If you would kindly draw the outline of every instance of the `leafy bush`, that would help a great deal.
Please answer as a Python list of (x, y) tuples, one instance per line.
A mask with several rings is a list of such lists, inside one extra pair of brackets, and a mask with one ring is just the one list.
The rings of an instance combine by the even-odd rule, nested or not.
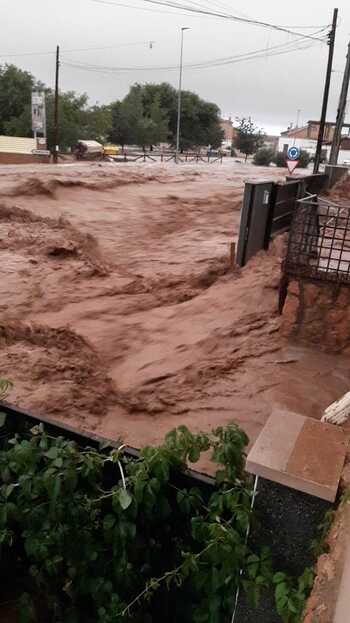
[(253, 163), (258, 166), (269, 166), (273, 160), (274, 158), (274, 152), (273, 150), (269, 148), (263, 147), (256, 152), (254, 156)]
[[(261, 591), (276, 584), (277, 606), (285, 622), (296, 621), (306, 593), (301, 584), (284, 574), (276, 579), (268, 550), (251, 551), (247, 545), (247, 531), (252, 519), (252, 483), (244, 472), (244, 453), (248, 438), (234, 425), (216, 430), (209, 434), (193, 434), (184, 426), (170, 432), (162, 446), (143, 448), (137, 461), (124, 456), (122, 447), (106, 454), (89, 448), (80, 450), (74, 442), (49, 436), (41, 425), (31, 430), (31, 435), (2, 440), (3, 448), (0, 452), (0, 560), (8, 578), (22, 593), (18, 603), (21, 620), (26, 623), (120, 623), (128, 619), (134, 623), (162, 621), (181, 621), (191, 623), (224, 623), (231, 620), (236, 588), (242, 584), (254, 604), (258, 602)], [(188, 462), (196, 463), (203, 452), (209, 451), (216, 466), (216, 490), (192, 489), (184, 479), (183, 471)]]
[(286, 154), (283, 152), (278, 152), (275, 156), (274, 161), (277, 167), (286, 167)]
[[(299, 160), (298, 167), (305, 168), (307, 168), (311, 160), (311, 157), (307, 151), (303, 150), (301, 150)], [(283, 152), (278, 152), (275, 157), (274, 160), (275, 164), (279, 167), (285, 167), (287, 166), (286, 162), (287, 158), (286, 154)]]
[(314, 579), (314, 574), (312, 569), (307, 568), (304, 572), (301, 577), (296, 580), (281, 572), (276, 573), (273, 578), (273, 582), (275, 585), (275, 598), (277, 611), (284, 623), (289, 623), (293, 621), (301, 621), (302, 616), (305, 606), (305, 593), (310, 591), (313, 585)]
[(311, 158), (311, 157), (307, 151), (303, 150), (301, 150), (299, 158), (299, 162), (298, 167), (305, 168), (307, 168), (310, 162)]

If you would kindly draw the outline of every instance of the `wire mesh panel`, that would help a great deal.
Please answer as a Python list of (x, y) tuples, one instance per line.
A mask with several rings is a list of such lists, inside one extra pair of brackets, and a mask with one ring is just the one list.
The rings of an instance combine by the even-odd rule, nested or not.
[(350, 206), (342, 206), (320, 198), (315, 195), (298, 201), (290, 232), (287, 255), (284, 265), (284, 271), (287, 276), (296, 276), (342, 283), (350, 283)]

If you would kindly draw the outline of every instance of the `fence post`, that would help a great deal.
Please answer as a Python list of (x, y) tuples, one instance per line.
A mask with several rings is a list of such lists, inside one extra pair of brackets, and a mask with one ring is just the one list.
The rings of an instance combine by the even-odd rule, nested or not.
[(274, 213), (276, 202), (277, 195), (277, 191), (278, 187), (276, 183), (273, 183), (270, 194), (269, 201), (268, 215), (265, 234), (264, 243), (264, 248), (266, 251), (269, 247), (272, 229)]
[(236, 261), (239, 266), (244, 266), (246, 262), (246, 250), (249, 232), (249, 224), (252, 206), (252, 199), (254, 192), (254, 186), (252, 183), (246, 182), (245, 185), (243, 201), (240, 218), (240, 227), (238, 243), (237, 248), (237, 257)]

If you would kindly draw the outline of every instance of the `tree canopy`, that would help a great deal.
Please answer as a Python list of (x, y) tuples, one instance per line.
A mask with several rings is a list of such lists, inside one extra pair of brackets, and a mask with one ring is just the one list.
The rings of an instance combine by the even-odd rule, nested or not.
[[(112, 140), (124, 144), (153, 145), (165, 141), (175, 146), (176, 140), (178, 99), (176, 90), (168, 83), (156, 84), (134, 85), (123, 101), (112, 104), (112, 129), (111, 136)], [(219, 147), (223, 139), (223, 133), (220, 126), (220, 120), (219, 109), (215, 104), (204, 101), (197, 94), (185, 90), (182, 95), (181, 134), (180, 147), (184, 149), (208, 145)]]
[(166, 141), (168, 137), (168, 120), (164, 111), (162, 108), (159, 94), (155, 94), (152, 100), (146, 103), (143, 96), (143, 88), (139, 85), (134, 85), (130, 90), (128, 94), (122, 102), (118, 101), (112, 104), (112, 126), (110, 134), (111, 140), (122, 145), (131, 144), (136, 144), (143, 147), (150, 146)]
[(31, 97), (31, 93), (34, 87), (38, 86), (33, 76), (28, 72), (22, 70), (13, 65), (0, 66), (0, 134), (8, 133), (7, 130), (16, 119), (21, 118), (24, 125), (20, 126), (27, 132), (23, 134), (25, 137), (30, 129), (24, 123), (25, 113), (30, 112)]
[[(104, 142), (110, 140), (121, 145), (136, 144), (144, 148), (163, 143), (176, 144), (178, 94), (176, 89), (166, 82), (159, 84), (134, 84), (122, 101), (115, 101), (109, 105), (96, 105), (90, 107), (87, 94), (78, 94), (73, 91), (60, 92), (59, 107), (59, 143), (62, 150), (72, 147), (79, 139), (92, 139)], [(32, 136), (31, 119), (31, 94), (34, 89), (45, 91), (46, 97), (47, 135), (49, 148), (53, 146), (54, 138), (53, 126), (54, 110), (54, 94), (52, 90), (36, 80), (33, 75), (12, 65), (0, 65), (0, 134), (19, 136)], [(223, 137), (220, 122), (219, 108), (213, 103), (204, 101), (196, 94), (185, 90), (182, 94), (181, 136), (181, 149), (193, 148), (210, 145), (215, 148), (220, 147)]]
[(264, 133), (254, 123), (250, 117), (246, 118), (237, 118), (238, 125), (236, 129), (236, 136), (234, 142), (234, 146), (247, 157), (255, 153), (263, 146), (265, 137)]

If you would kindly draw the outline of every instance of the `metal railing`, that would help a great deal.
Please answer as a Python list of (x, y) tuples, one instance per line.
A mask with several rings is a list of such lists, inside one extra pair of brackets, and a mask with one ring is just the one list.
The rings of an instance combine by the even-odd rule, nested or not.
[(311, 195), (303, 199), (298, 199), (290, 231), (286, 259), (284, 263), (284, 274), (288, 277), (298, 277), (331, 282), (350, 284), (350, 206), (340, 205), (315, 195)]
[(276, 235), (290, 229), (298, 199), (312, 193), (320, 193), (327, 183), (327, 177), (322, 174), (298, 177), (292, 180), (288, 177), (286, 182), (276, 182), (272, 180), (249, 181), (245, 182), (245, 189), (241, 213), (240, 230), (237, 251), (236, 263), (240, 266), (244, 266), (250, 258), (263, 249), (268, 249), (271, 238)]
[(126, 150), (115, 156), (107, 156), (107, 159), (119, 161), (122, 159), (126, 162), (168, 162), (172, 161), (180, 163), (206, 163), (213, 164), (218, 162), (222, 164), (224, 156), (220, 153), (207, 154), (198, 152), (185, 152), (178, 154), (172, 151), (160, 152), (153, 151), (137, 152)]

